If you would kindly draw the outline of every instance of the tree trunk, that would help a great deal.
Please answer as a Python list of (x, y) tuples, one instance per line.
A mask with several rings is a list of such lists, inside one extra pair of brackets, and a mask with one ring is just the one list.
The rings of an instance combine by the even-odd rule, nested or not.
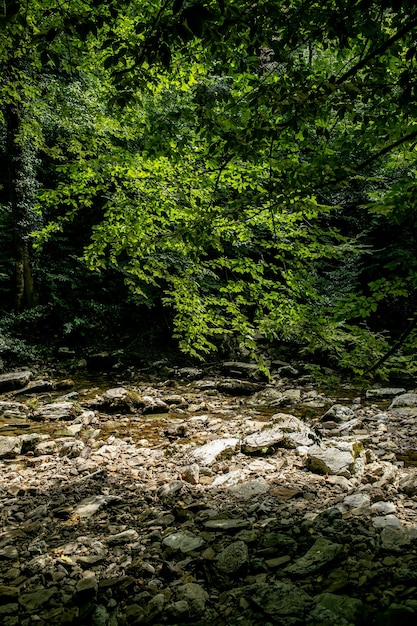
[(35, 184), (33, 168), (35, 157), (33, 149), (21, 136), (21, 122), (18, 105), (7, 104), (5, 108), (6, 136), (6, 151), (8, 162), (6, 182), (8, 198), (11, 206), (13, 237), (14, 241), (15, 271), (14, 283), (15, 289), (14, 297), (16, 310), (20, 311), (25, 308), (34, 306), (37, 301), (35, 290), (31, 261), (29, 236), (30, 232), (31, 214), (33, 207)]

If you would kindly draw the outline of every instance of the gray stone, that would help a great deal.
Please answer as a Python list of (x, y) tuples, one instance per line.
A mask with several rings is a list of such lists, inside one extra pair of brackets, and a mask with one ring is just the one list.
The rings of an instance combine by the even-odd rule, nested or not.
[(354, 474), (363, 470), (363, 462), (361, 456), (363, 449), (363, 445), (359, 442), (336, 442), (325, 446), (313, 445), (307, 451), (306, 465), (312, 471), (324, 474), (337, 475), (349, 478)]
[(29, 412), (28, 408), (25, 404), (17, 402), (5, 401), (0, 401), (0, 414), (3, 418), (8, 419), (18, 419), (24, 417), (26, 417)]
[(379, 515), (388, 515), (396, 512), (396, 507), (394, 503), (390, 502), (378, 501), (371, 505), (371, 511)]
[(248, 454), (260, 451), (266, 451), (277, 446), (293, 449), (301, 445), (309, 446), (313, 444), (314, 438), (314, 432), (302, 421), (294, 416), (282, 413), (278, 413), (271, 418), (274, 423), (273, 427), (267, 426), (262, 431), (251, 434), (243, 439), (242, 450)]
[(76, 410), (74, 404), (71, 402), (57, 402), (55, 403), (48, 404), (40, 408), (35, 410), (33, 414), (33, 419), (38, 421), (57, 420), (61, 420), (65, 421), (74, 419), (76, 415)]
[(32, 372), (28, 370), (24, 370), (24, 371), (8, 373), (0, 375), (0, 393), (1, 393), (15, 389), (18, 389), (26, 386), (32, 377)]
[(371, 399), (377, 399), (375, 400), (382, 399), (391, 398), (398, 395), (406, 393), (406, 389), (402, 388), (373, 388), (366, 391), (366, 398)]
[(242, 469), (238, 469), (216, 477), (211, 486), (212, 488), (225, 487), (229, 487), (237, 484), (243, 481), (247, 478), (250, 473), (248, 470)]
[(228, 456), (232, 456), (238, 449), (240, 444), (240, 439), (234, 438), (225, 438), (223, 439), (218, 439), (211, 441), (204, 445), (192, 451), (189, 456), (191, 461), (196, 463), (200, 466), (211, 466), (215, 461)]
[(163, 500), (178, 496), (182, 489), (183, 489), (183, 485), (182, 481), (175, 480), (161, 486), (158, 490), (157, 494), (160, 499)]
[(216, 532), (225, 532), (239, 530), (250, 527), (251, 525), (250, 521), (245, 519), (214, 519), (204, 522), (204, 527), (208, 530)]
[(107, 537), (106, 541), (108, 545), (120, 545), (137, 541), (139, 539), (139, 535), (136, 530), (132, 529), (128, 529), (124, 531)]
[(370, 506), (370, 497), (367, 493), (359, 492), (352, 494), (345, 497), (342, 503), (335, 505), (342, 513), (349, 512), (353, 512), (357, 514), (362, 513), (368, 513)]
[(417, 526), (413, 526), (409, 527), (405, 526), (398, 526), (388, 525), (383, 528), (380, 535), (381, 543), (381, 547), (385, 550), (393, 552), (401, 552), (413, 542), (417, 540)]
[(222, 572), (228, 574), (234, 574), (242, 572), (247, 566), (249, 562), (249, 558), (248, 549), (246, 543), (240, 540), (229, 545), (216, 556), (216, 567)]
[(205, 542), (202, 538), (195, 535), (191, 533), (180, 532), (172, 533), (163, 539), (162, 545), (174, 551), (179, 552), (186, 554), (197, 550), (203, 546)]
[(380, 516), (373, 518), (372, 523), (375, 528), (384, 528), (389, 526), (394, 527), (400, 527), (401, 524), (399, 519), (395, 515), (389, 514), (388, 515)]
[(186, 602), (192, 615), (197, 615), (202, 613), (205, 609), (206, 603), (209, 597), (208, 593), (204, 589), (201, 585), (191, 582), (177, 587), (177, 602)]
[(399, 489), (411, 497), (417, 495), (417, 472), (414, 471), (404, 475), (402, 475), (399, 481)]
[(406, 393), (395, 397), (390, 405), (389, 409), (408, 408), (412, 408), (417, 407), (417, 393)]
[(115, 502), (119, 502), (122, 500), (119, 496), (115, 496), (100, 494), (88, 497), (81, 501), (77, 506), (74, 511), (74, 515), (75, 515), (81, 518), (87, 517), (91, 517), (94, 513), (104, 506)]
[(186, 482), (190, 484), (194, 484), (195, 485), (199, 483), (200, 477), (200, 469), (198, 463), (193, 463), (193, 464), (185, 466), (182, 470), (181, 474), (181, 478)]
[(0, 458), (13, 458), (21, 453), (22, 445), (22, 441), (20, 437), (6, 436), (0, 436)]
[(332, 542), (324, 538), (319, 537), (305, 555), (296, 560), (295, 563), (287, 567), (285, 571), (290, 574), (297, 575), (301, 575), (310, 574), (317, 571), (329, 563), (335, 560), (343, 552), (343, 546)]
[(227, 488), (227, 491), (231, 494), (236, 498), (240, 500), (249, 500), (256, 496), (264, 494), (268, 492), (271, 486), (264, 478), (260, 477), (249, 481), (237, 484)]
[(352, 419), (355, 415), (354, 411), (350, 408), (344, 405), (340, 404), (335, 404), (321, 417), (322, 421), (332, 420), (338, 423), (347, 421)]

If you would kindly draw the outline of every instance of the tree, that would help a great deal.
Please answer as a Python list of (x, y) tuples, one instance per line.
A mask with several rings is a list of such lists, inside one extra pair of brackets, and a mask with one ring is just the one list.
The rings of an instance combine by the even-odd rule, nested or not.
[[(89, 65), (79, 61), (77, 80), (91, 94), (92, 84), (99, 94), (93, 106), (102, 110), (91, 136), (83, 123), (71, 125), (71, 145), (47, 145), (48, 159), (55, 155), (57, 168), (53, 184), (38, 194), (44, 214), (56, 207), (58, 215), (43, 231), (43, 238), (64, 227), (66, 219), (76, 220), (81, 208), (98, 215), (85, 256), (90, 268), (118, 267), (133, 290), (147, 296), (151, 285), (158, 288), (165, 304), (174, 310), (174, 331), (184, 350), (194, 355), (207, 353), (229, 337), (255, 351), (258, 337), (293, 340), (310, 350), (329, 350), (343, 365), (356, 367), (358, 349), (375, 359), (387, 348), (389, 339), (379, 333), (376, 317), (391, 295), (402, 300), (415, 286), (415, 262), (401, 261), (402, 252), (397, 245), (380, 277), (376, 268), (366, 276), (363, 266), (372, 253), (370, 244), (384, 218), (391, 224), (400, 217), (393, 209), (404, 201), (404, 183), (407, 179), (407, 205), (400, 223), (412, 219), (415, 159), (415, 34), (417, 16), (411, 3), (361, 1), (352, 3), (277, 2), (237, 0), (225, 3), (213, 0), (208, 2), (127, 2), (122, 13), (91, 2), (88, 19), (79, 15), (65, 27), (78, 36), (80, 60), (87, 49)], [(324, 293), (323, 275), (338, 272), (342, 278)], [(344, 278), (355, 264), (348, 283), (358, 291), (347, 294)], [(362, 214), (355, 227), (353, 215)], [(54, 32), (53, 46), (60, 44)]]

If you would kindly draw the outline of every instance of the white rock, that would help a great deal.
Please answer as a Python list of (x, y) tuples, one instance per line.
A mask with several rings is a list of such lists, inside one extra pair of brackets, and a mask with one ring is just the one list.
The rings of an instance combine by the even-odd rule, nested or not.
[(240, 439), (236, 438), (226, 438), (222, 439), (218, 439), (211, 441), (206, 444), (191, 451), (189, 455), (190, 460), (196, 463), (200, 466), (210, 466), (221, 457), (230, 456), (237, 451), (240, 445)]

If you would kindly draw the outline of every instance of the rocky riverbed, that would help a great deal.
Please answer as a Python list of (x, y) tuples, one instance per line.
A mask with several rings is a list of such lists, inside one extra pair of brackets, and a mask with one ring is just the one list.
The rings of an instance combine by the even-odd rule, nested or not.
[(197, 626), (308, 625), (317, 626), (417, 624), (417, 393), (415, 389), (374, 387), (360, 394), (348, 387), (331, 394), (323, 393), (306, 377), (298, 378), (292, 367), (284, 364), (266, 382), (249, 363), (224, 363), (222, 369), (172, 368), (102, 379), (98, 389), (88, 380), (81, 384), (56, 374), (42, 377), (28, 369), (0, 375), (0, 622), (5, 626), (59, 625), (190, 624)]

